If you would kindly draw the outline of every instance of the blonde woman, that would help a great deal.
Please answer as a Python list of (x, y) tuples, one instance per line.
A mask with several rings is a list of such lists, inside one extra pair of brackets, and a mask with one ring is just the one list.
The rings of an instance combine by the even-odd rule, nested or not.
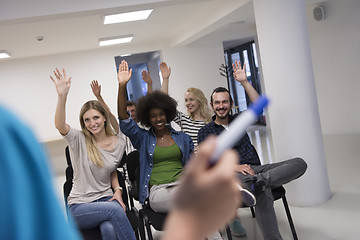
[[(123, 139), (116, 135), (111, 127), (110, 113), (107, 106), (104, 107), (99, 101), (89, 101), (84, 104), (80, 112), (80, 123), (82, 131), (74, 129), (67, 124), (65, 111), (67, 98), (70, 89), (71, 79), (67, 77), (65, 70), (56, 69), (54, 72), (55, 77), (49, 76), (55, 85), (58, 96), (55, 118), (55, 126), (60, 133), (68, 143), (70, 150), (72, 165), (74, 171), (73, 186), (68, 198), (68, 203), (69, 211), (80, 229), (91, 229), (99, 226), (102, 234), (102, 239), (135, 239), (135, 235), (125, 213), (125, 205), (122, 198), (122, 189), (119, 185), (116, 168), (124, 152), (125, 147), (125, 143)], [(92, 87), (93, 91), (99, 87), (97, 82), (93, 82)], [(113, 129), (119, 129), (118, 125)]]

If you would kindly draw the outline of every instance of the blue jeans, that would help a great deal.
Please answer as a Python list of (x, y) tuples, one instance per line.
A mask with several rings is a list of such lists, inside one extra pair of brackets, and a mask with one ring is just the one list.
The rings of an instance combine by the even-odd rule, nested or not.
[(116, 200), (112, 201), (108, 201), (112, 197), (105, 197), (90, 203), (72, 204), (69, 206), (69, 210), (77, 225), (81, 229), (90, 229), (100, 227), (102, 238), (103, 240), (112, 239), (118, 239), (135, 240), (135, 235), (133, 231), (132, 227), (127, 217), (125, 212), (121, 206)]

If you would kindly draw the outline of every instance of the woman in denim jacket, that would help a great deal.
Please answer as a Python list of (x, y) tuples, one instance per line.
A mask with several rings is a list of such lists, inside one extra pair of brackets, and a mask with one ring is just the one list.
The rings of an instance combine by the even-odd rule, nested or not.
[(131, 77), (132, 71), (129, 70), (127, 62), (123, 60), (119, 66), (118, 79), (119, 84), (118, 101), (118, 114), (120, 122), (120, 128), (123, 133), (129, 137), (135, 148), (139, 151), (140, 165), (139, 202), (143, 205), (146, 198), (149, 198), (150, 205), (153, 210), (159, 212), (167, 212), (171, 206), (173, 196), (180, 177), (193, 149), (193, 142), (189, 135), (172, 129), (169, 123), (175, 118), (177, 111), (176, 109), (177, 105), (176, 101), (168, 95), (158, 91), (155, 91), (139, 99), (137, 106), (137, 118), (147, 129), (140, 128), (134, 120), (130, 118), (126, 110), (126, 85)]

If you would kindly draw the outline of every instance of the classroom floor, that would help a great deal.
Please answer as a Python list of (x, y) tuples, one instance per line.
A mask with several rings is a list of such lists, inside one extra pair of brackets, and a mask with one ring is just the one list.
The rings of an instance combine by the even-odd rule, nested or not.
[[(289, 206), (297, 233), (299, 239), (314, 240), (356, 240), (360, 239), (360, 182), (358, 176), (360, 169), (360, 134), (339, 135), (323, 136), (330, 185), (332, 196), (327, 202), (313, 207), (297, 207)], [(258, 126), (250, 129), (250, 137), (259, 154), (261, 160), (265, 163), (273, 161), (273, 155), (271, 151), (271, 141), (269, 140), (267, 131), (265, 127)], [(243, 226), (247, 232), (247, 236), (243, 237), (233, 237), (234, 240), (253, 240), (262, 239), (260, 231), (257, 225), (256, 220), (252, 218), (250, 209), (244, 208), (238, 209), (238, 216)], [(280, 231), (284, 239), (292, 239), (291, 233), (283, 205), (281, 200), (277, 200), (274, 204)], [(65, 176), (61, 174), (54, 178), (55, 188), (61, 202), (63, 204), (62, 186), (65, 180)], [(159, 239), (161, 232), (154, 232), (155, 239)]]

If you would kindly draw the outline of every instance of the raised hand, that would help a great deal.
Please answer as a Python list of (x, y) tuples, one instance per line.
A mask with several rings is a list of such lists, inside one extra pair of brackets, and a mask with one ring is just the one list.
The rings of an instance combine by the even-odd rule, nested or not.
[(142, 71), (142, 78), (148, 85), (152, 85), (152, 79), (150, 75), (147, 71), (143, 70), (145, 71)]
[(128, 84), (126, 83), (130, 80), (132, 73), (132, 69), (129, 70), (128, 63), (124, 60), (122, 60), (119, 66), (119, 70), (117, 75), (119, 84)]
[(240, 61), (234, 61), (236, 62), (232, 64), (233, 68), (233, 75), (236, 81), (241, 82), (239, 83), (247, 82), (247, 77), (246, 75), (245, 62), (242, 67)]
[(54, 77), (50, 75), (51, 80), (54, 82), (58, 96), (67, 96), (68, 93), (70, 89), (71, 83), (71, 77), (67, 78), (67, 75), (65, 69), (62, 69), (62, 73), (57, 67), (54, 72), (55, 78), (52, 78)]
[(161, 62), (159, 67), (162, 75), (163, 80), (164, 79), (169, 79), (171, 72), (171, 67), (168, 67), (166, 63), (165, 62)]
[(99, 85), (97, 80), (93, 80), (90, 85), (93, 93), (95, 97), (99, 97), (101, 93), (101, 85)]

